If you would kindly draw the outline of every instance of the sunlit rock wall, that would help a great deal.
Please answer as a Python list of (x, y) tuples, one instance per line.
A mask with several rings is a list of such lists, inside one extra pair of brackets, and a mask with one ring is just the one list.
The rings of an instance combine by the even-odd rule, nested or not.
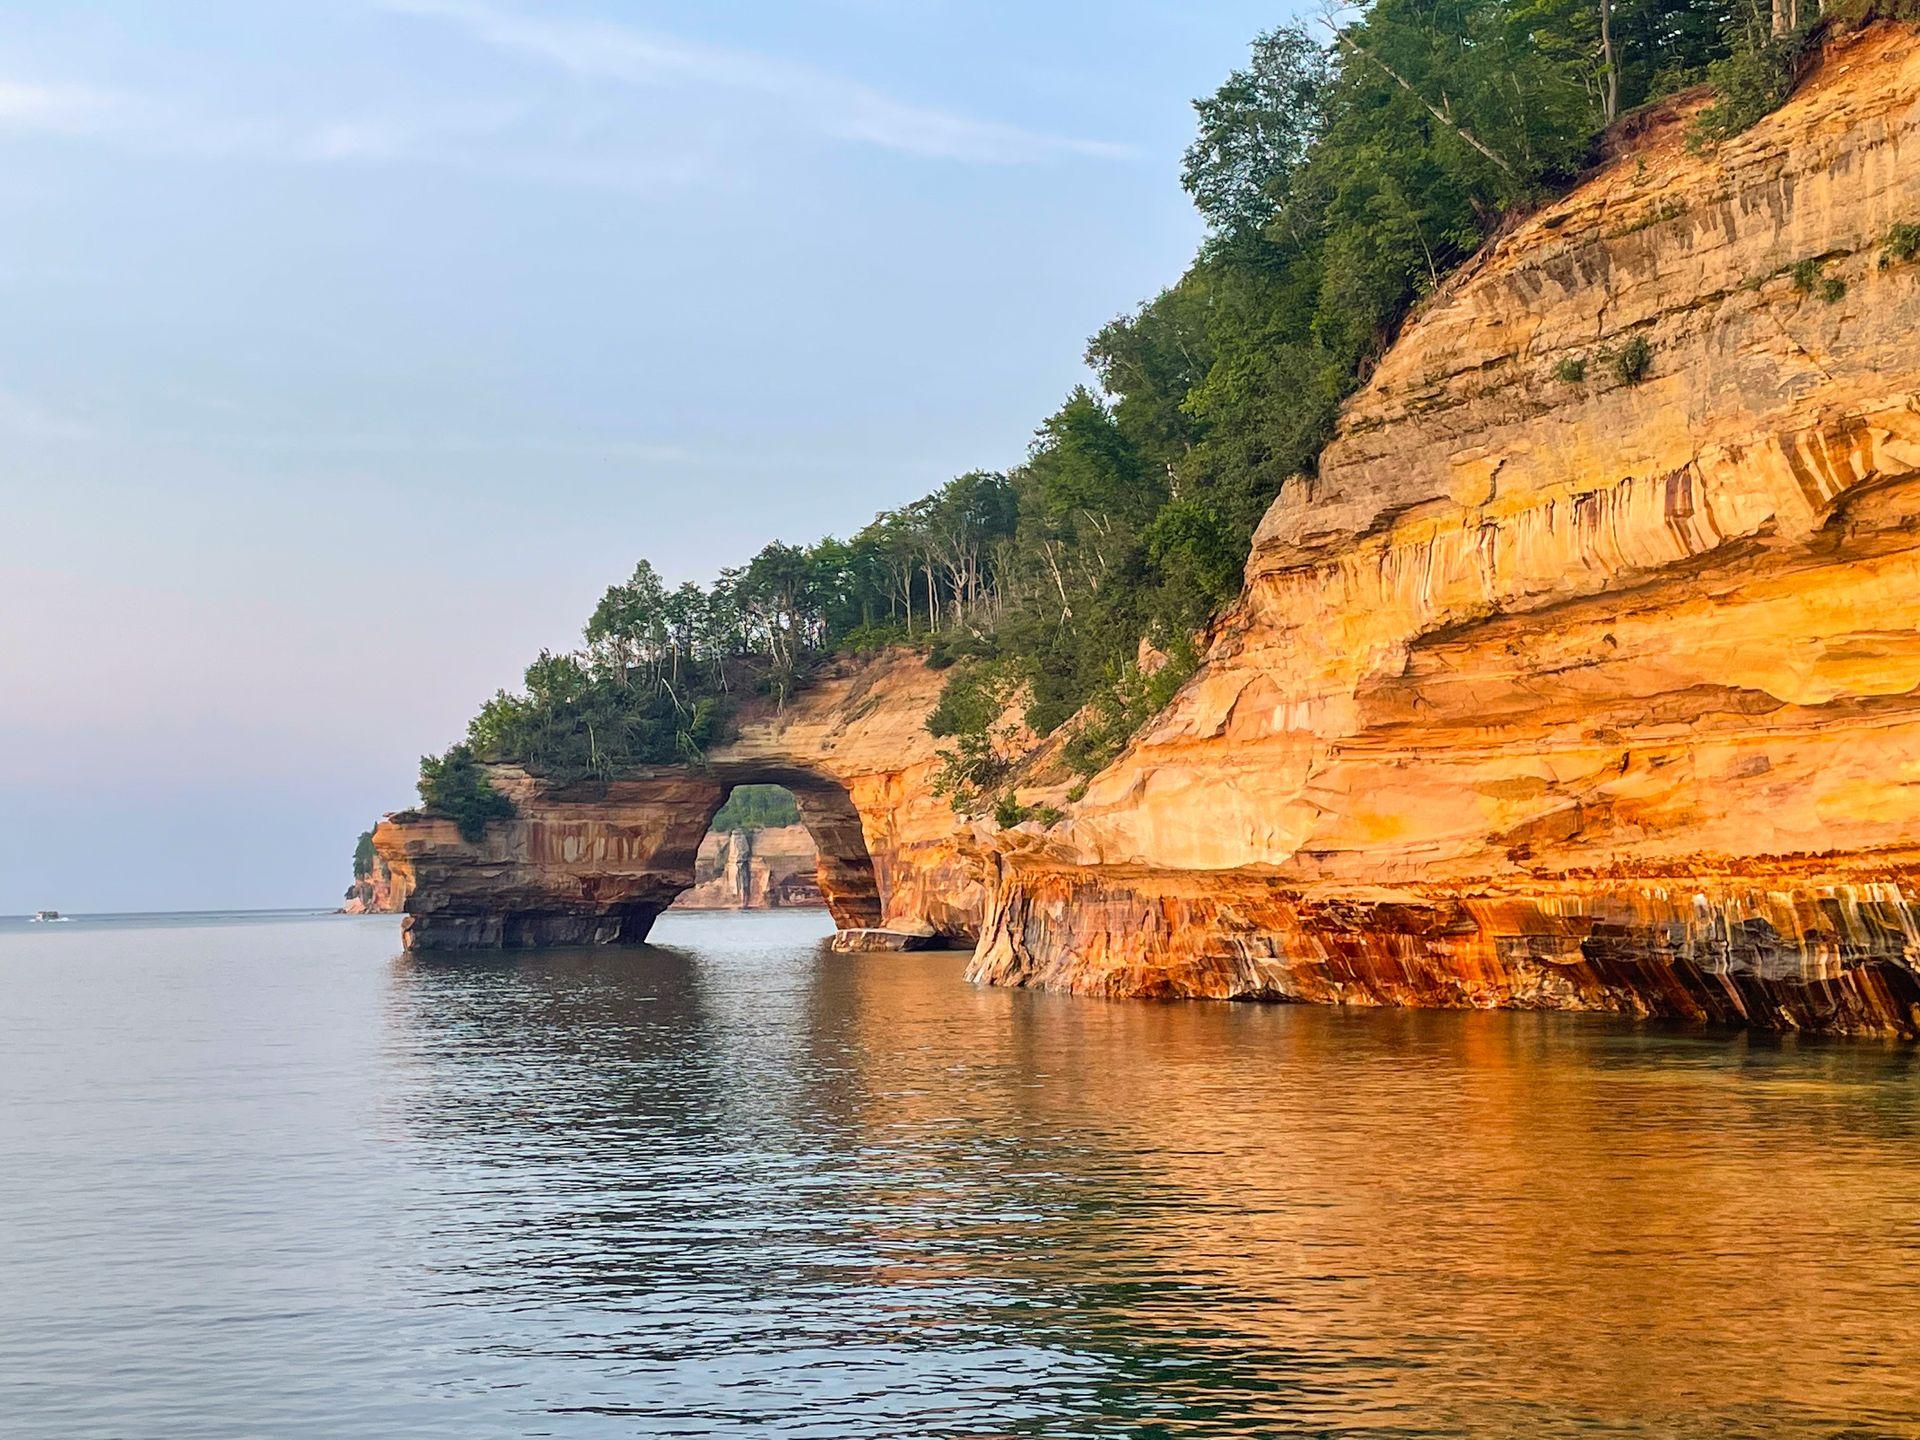
[[(1676, 113), (1654, 118), (1588, 183), (1518, 225), (1425, 305), (1344, 416), (1315, 480), (1291, 482), (1261, 525), (1240, 603), (1215, 626), (1205, 664), (1165, 714), (1051, 830), (1031, 824), (993, 840), (993, 897), (973, 973), (984, 980), (1123, 994), (1242, 996), (1371, 1003), (1588, 1008), (1830, 1029), (1914, 1031), (1920, 1017), (1920, 401), (1920, 263), (1887, 263), (1882, 241), (1897, 222), (1920, 222), (1920, 45), (1911, 29), (1881, 24), (1840, 47), (1784, 110), (1710, 154), (1690, 154)], [(1834, 299), (1795, 284), (1800, 261), (1846, 288)], [(1618, 359), (1638, 340), (1650, 356), (1637, 384)]]
[(708, 831), (697, 852), (693, 885), (674, 900), (675, 907), (686, 909), (763, 909), (819, 906), (825, 903), (815, 879), (819, 855), (804, 824), (748, 830)]

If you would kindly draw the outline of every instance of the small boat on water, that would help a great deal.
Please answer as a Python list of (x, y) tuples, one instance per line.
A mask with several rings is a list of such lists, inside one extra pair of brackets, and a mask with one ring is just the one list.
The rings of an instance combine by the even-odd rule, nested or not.
[(56, 910), (40, 910), (35, 912), (31, 919), (31, 923), (69, 923), (72, 917), (64, 916)]

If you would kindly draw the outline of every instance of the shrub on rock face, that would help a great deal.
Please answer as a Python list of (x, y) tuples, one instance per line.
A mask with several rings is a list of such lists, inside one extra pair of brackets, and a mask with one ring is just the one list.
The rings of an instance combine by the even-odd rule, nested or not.
[(1896, 264), (1910, 262), (1920, 255), (1920, 223), (1903, 222), (1893, 226), (1884, 243), (1879, 263), (1881, 269), (1887, 269)]
[(1559, 361), (1555, 369), (1556, 378), (1564, 383), (1577, 384), (1586, 380), (1587, 364), (1583, 357), (1566, 357)]
[(452, 746), (442, 757), (422, 756), (418, 789), (424, 803), (432, 811), (454, 821), (463, 839), (473, 844), (483, 839), (489, 822), (512, 818), (516, 811), (510, 799), (495, 788), (475, 758), (470, 747), (463, 743)]
[(1612, 367), (1617, 378), (1624, 384), (1635, 385), (1645, 378), (1650, 369), (1652, 354), (1650, 345), (1644, 337), (1636, 336), (1620, 348), (1612, 357)]

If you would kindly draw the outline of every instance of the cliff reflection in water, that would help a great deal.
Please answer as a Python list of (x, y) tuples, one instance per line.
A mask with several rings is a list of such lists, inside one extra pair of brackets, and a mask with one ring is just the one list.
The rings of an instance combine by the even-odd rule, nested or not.
[(1909, 1433), (1920, 1408), (1920, 1089), (1912, 1047), (1689, 1037), (1582, 1017), (1107, 1003), (964, 986), (957, 955), (832, 957), (811, 946), (804, 921), (778, 916), (676, 917), (649, 951), (397, 961), (389, 1006), (390, 1128), (419, 1162), (405, 1222), (423, 1253), (422, 1278), (479, 1384), (516, 1385), (515, 1410), (607, 1414), (704, 1433), (939, 1434), (1723, 1434)]

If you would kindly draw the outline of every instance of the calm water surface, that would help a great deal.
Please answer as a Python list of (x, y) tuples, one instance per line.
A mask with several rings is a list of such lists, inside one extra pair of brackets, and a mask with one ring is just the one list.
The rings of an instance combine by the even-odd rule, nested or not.
[(791, 1435), (796, 1436), (1920, 1436), (1920, 1055), (1913, 1047), (1689, 1036), (1580, 1017), (1414, 1014), (1091, 1002), (969, 988), (960, 955), (837, 957), (820, 951), (821, 917), (679, 915), (660, 924), (656, 949), (433, 961), (401, 957), (390, 918), (0, 923), (0, 1432), (10, 1437)]

